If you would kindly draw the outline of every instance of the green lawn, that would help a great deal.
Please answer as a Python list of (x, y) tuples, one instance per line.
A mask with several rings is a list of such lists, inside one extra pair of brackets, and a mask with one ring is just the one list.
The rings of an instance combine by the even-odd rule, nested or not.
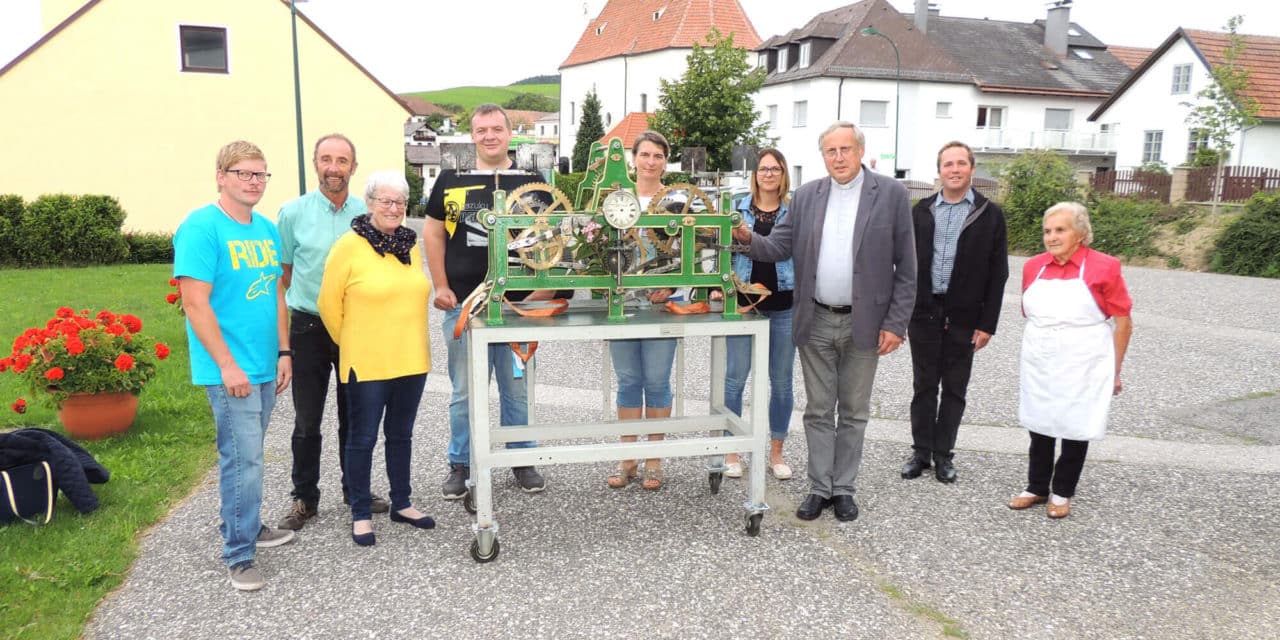
[[(136, 555), (138, 534), (160, 520), (210, 468), (216, 458), (213, 424), (205, 395), (190, 383), (187, 345), (182, 320), (174, 307), (165, 302), (172, 265), (129, 265), (70, 269), (0, 270), (0, 348), (7, 354), (13, 337), (29, 326), (45, 322), (59, 305), (133, 313), (142, 319), (144, 334), (172, 347), (170, 358), (160, 363), (158, 375), (142, 393), (138, 418), (127, 434), (103, 441), (82, 444), (111, 472), (110, 483), (93, 486), (102, 504), (96, 512), (81, 516), (65, 498), (59, 498), (52, 523), (39, 529), (19, 522), (0, 528), (0, 637), (42, 639), (79, 637), (83, 625), (103, 595), (119, 585)], [(0, 375), (0, 430), (36, 426), (61, 431), (54, 414), (20, 385), (19, 377), (7, 372)], [(17, 396), (26, 397), (30, 409), (22, 416), (8, 409)]]
[(522, 93), (534, 93), (559, 99), (560, 84), (531, 84), (496, 87), (457, 87), (441, 90), (410, 93), (405, 95), (416, 96), (433, 103), (444, 103), (457, 104), (469, 109), (487, 102), (501, 104)]

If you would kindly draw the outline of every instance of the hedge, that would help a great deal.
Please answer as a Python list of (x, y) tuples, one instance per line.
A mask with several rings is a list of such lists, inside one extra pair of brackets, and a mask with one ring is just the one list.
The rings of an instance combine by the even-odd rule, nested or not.
[(1218, 240), (1210, 264), (1211, 270), (1223, 273), (1274, 278), (1280, 278), (1280, 191), (1257, 192), (1247, 203), (1244, 213), (1224, 230)]
[(57, 194), (42, 196), (29, 204), (17, 195), (0, 195), (0, 265), (27, 267), (100, 265), (127, 262), (167, 262), (172, 260), (171, 236), (167, 234), (147, 233), (125, 235), (120, 231), (127, 214), (114, 197), (103, 195), (79, 195)]

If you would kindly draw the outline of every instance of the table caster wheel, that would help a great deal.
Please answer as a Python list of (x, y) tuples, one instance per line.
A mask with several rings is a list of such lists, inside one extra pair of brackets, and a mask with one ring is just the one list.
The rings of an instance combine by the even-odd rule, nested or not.
[(748, 536), (757, 537), (760, 532), (760, 525), (763, 517), (763, 513), (755, 513), (745, 516), (746, 525), (745, 529)]
[(708, 476), (710, 492), (713, 495), (719, 494), (723, 477), (723, 472), (716, 471), (718, 472), (710, 472)]
[(500, 552), (500, 543), (495, 537), (492, 542), (492, 547), (487, 555), (482, 555), (480, 548), (479, 540), (473, 540), (470, 549), (470, 554), (474, 561), (481, 564), (491, 562), (497, 558)]
[(463, 507), (470, 515), (475, 515), (477, 511), (476, 503), (473, 491), (469, 490), (463, 498)]

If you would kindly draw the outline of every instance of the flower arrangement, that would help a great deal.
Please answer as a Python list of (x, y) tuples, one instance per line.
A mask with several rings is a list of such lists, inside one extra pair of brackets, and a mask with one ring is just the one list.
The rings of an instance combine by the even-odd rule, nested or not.
[[(145, 384), (156, 375), (156, 361), (169, 357), (170, 347), (141, 336), (142, 322), (137, 316), (103, 310), (91, 317), (88, 309), (78, 312), (68, 307), (60, 307), (44, 326), (28, 328), (14, 340), (10, 356), (0, 358), (0, 372), (9, 371), (24, 378), (33, 395), (42, 394), (54, 408), (59, 408), (70, 395), (127, 392), (137, 395)], [(26, 399), (19, 398), (10, 406), (16, 413), (26, 412)]]
[(604, 275), (609, 274), (610, 254), (612, 252), (614, 243), (603, 230), (603, 226), (593, 220), (573, 230), (573, 239), (574, 261), (586, 266), (582, 271), (586, 275)]

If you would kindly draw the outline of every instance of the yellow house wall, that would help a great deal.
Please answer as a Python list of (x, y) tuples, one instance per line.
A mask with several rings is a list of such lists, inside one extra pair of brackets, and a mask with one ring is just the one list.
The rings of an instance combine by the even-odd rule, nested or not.
[[(247, 139), (263, 148), (273, 178), (257, 210), (273, 219), (281, 204), (298, 195), (290, 19), (287, 5), (268, 0), (221, 0), (217, 2), (156, 2), (148, 0), (104, 0), (0, 78), (0, 136), (6, 153), (0, 154), (0, 193), (17, 193), (30, 200), (47, 193), (106, 194), (118, 197), (127, 212), (126, 229), (172, 232), (188, 212), (215, 199), (215, 159), (218, 148), (234, 139)], [(340, 131), (356, 142), (359, 166), (352, 192), (363, 195), (363, 176), (380, 169), (404, 167), (402, 122), (409, 116), (404, 108), (299, 19), (304, 139), (308, 191), (315, 189), (317, 181), (310, 163), (313, 141), (322, 134)], [(227, 27), (229, 74), (181, 73), (178, 25)]]
[(41, 26), (41, 35), (48, 32), (69, 16), (88, 2), (88, 0), (39, 0), (40, 4)]

